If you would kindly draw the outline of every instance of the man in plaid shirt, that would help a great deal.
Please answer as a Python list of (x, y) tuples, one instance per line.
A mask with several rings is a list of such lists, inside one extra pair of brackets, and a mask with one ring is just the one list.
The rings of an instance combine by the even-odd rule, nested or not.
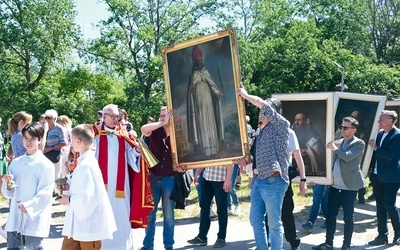
[[(193, 239), (186, 241), (190, 244), (199, 246), (203, 246), (207, 245), (207, 236), (210, 226), (210, 206), (214, 195), (216, 200), (219, 226), (219, 231), (217, 235), (217, 239), (213, 247), (218, 248), (223, 247), (225, 244), (226, 233), (228, 220), (227, 203), (227, 199), (228, 191), (232, 188), (231, 177), (232, 177), (233, 165), (229, 165), (227, 166), (221, 166), (197, 169), (194, 179), (195, 184), (201, 183), (201, 188), (202, 190), (200, 200), (200, 206), (201, 210), (200, 215), (200, 221), (199, 234)], [(202, 180), (198, 182), (199, 175), (203, 170)]]

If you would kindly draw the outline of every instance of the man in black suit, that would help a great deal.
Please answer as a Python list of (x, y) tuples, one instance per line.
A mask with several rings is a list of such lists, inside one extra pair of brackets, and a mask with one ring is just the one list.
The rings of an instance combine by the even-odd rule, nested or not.
[(388, 229), (387, 220), (389, 214), (395, 235), (393, 239), (393, 244), (400, 245), (400, 216), (398, 208), (396, 206), (396, 196), (400, 186), (400, 130), (394, 125), (397, 120), (398, 116), (395, 111), (383, 110), (379, 118), (378, 123), (381, 130), (378, 135), (376, 141), (372, 139), (370, 140), (369, 144), (374, 151), (371, 162), (370, 169), (370, 177), (376, 199), (378, 227), (378, 236), (367, 244), (374, 246), (386, 244), (388, 243)]

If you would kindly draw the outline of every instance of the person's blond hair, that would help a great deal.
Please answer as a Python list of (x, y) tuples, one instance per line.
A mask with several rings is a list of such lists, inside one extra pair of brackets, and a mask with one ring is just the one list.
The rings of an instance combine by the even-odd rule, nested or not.
[(92, 144), (94, 137), (94, 132), (92, 126), (88, 124), (81, 124), (74, 127), (71, 132), (72, 136), (75, 137), (79, 138), (83, 143), (85, 146), (89, 146)]
[(14, 132), (18, 130), (18, 124), (21, 120), (24, 121), (24, 124), (28, 124), (28, 123), (32, 122), (32, 115), (24, 111), (20, 111), (16, 113), (15, 113), (13, 117), (8, 120), (8, 135), (12, 135)]
[(71, 128), (72, 124), (72, 123), (69, 117), (65, 115), (61, 115), (57, 117), (57, 123), (62, 123), (63, 126), (69, 128)]

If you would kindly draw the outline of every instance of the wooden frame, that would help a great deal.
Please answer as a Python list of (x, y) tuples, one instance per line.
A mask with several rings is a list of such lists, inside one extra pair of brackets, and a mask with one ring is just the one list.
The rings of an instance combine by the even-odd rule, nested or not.
[[(332, 173), (331, 169), (332, 155), (330, 151), (324, 147), (326, 142), (331, 140), (333, 128), (333, 116), (334, 94), (329, 92), (323, 93), (282, 94), (275, 94), (271, 97), (279, 99), (282, 103), (282, 115), (291, 123), (291, 127), (295, 132), (298, 138), (305, 165), (307, 182), (314, 182), (320, 184), (327, 185), (332, 183)], [(299, 183), (299, 176), (292, 180)], [(292, 165), (296, 161), (292, 159)]]
[(336, 92), (335, 95), (335, 135), (334, 139), (338, 139), (338, 128), (341, 123), (341, 119), (346, 116), (352, 116), (356, 115), (355, 118), (359, 121), (360, 125), (357, 131), (356, 136), (363, 140), (366, 144), (364, 155), (361, 165), (361, 169), (365, 177), (368, 175), (369, 166), (372, 155), (372, 149), (368, 145), (369, 140), (373, 138), (375, 139), (379, 128), (377, 122), (379, 118), (380, 112), (384, 108), (386, 100), (386, 96), (370, 95), (341, 92)]
[(235, 29), (229, 29), (165, 48), (162, 52), (164, 79), (166, 94), (167, 108), (173, 110), (171, 145), (174, 167), (179, 166), (186, 168), (210, 167), (235, 163), (239, 158), (248, 157), (249, 153), (244, 104), (243, 99), (239, 98), (236, 93), (241, 78)]
[[(400, 100), (394, 100), (392, 101), (387, 101), (384, 109), (387, 110), (391, 110), (396, 111), (397, 114), (400, 115)], [(395, 124), (398, 129), (400, 125), (399, 121), (400, 119), (399, 120), (398, 118)]]

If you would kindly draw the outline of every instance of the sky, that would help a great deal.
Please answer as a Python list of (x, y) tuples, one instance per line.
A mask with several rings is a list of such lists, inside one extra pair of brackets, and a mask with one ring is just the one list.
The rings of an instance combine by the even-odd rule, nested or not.
[(80, 25), (85, 39), (89, 38), (91, 39), (96, 38), (100, 36), (100, 31), (92, 27), (96, 24), (101, 20), (105, 20), (109, 15), (106, 9), (107, 8), (106, 4), (102, 3), (98, 3), (98, 0), (75, 0), (76, 4), (76, 9), (78, 13), (76, 18), (76, 22)]

